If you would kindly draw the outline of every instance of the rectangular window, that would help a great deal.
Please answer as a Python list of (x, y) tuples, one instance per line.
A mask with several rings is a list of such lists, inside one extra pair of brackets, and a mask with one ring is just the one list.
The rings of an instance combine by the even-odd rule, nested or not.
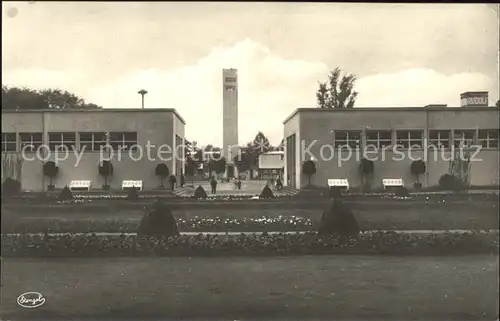
[(340, 148), (344, 146), (348, 146), (353, 149), (359, 149), (361, 138), (361, 131), (335, 131), (335, 140), (334, 144), (336, 149)]
[(86, 152), (95, 151), (100, 151), (101, 147), (104, 147), (106, 144), (106, 133), (104, 132), (81, 132), (79, 133), (80, 137), (80, 150), (82, 150)]
[(430, 130), (429, 133), (429, 146), (433, 146), (435, 148), (445, 149), (450, 148), (450, 137), (451, 131), (447, 130)]
[(423, 144), (423, 131), (421, 130), (398, 130), (396, 133), (397, 145), (407, 149), (411, 147), (414, 148), (422, 148)]
[(137, 132), (110, 132), (109, 134), (110, 140), (110, 144), (113, 150), (117, 150), (119, 149), (124, 150), (128, 150), (132, 149), (134, 152), (137, 148), (138, 141), (137, 138)]
[(498, 148), (499, 146), (499, 129), (486, 129), (484, 130), (479, 130), (479, 136), (478, 138), (479, 142), (483, 148)]
[(367, 131), (366, 134), (366, 146), (370, 146), (375, 147), (378, 149), (380, 149), (384, 147), (388, 147), (392, 145), (392, 135), (391, 131)]
[(463, 146), (464, 147), (469, 147), (473, 145), (474, 144), (475, 130), (455, 130), (454, 133), (454, 140), (453, 138), (454, 143), (454, 147), (458, 148)]
[(17, 150), (17, 144), (16, 137), (16, 133), (2, 133), (2, 152), (16, 152)]
[(43, 134), (41, 133), (19, 133), (20, 145), (22, 151), (31, 152), (35, 152), (43, 143)]
[(63, 150), (67, 149), (67, 150), (71, 151), (76, 149), (76, 133), (74, 132), (50, 132), (49, 135), (49, 147), (51, 151), (55, 151), (57, 149), (59, 150)]

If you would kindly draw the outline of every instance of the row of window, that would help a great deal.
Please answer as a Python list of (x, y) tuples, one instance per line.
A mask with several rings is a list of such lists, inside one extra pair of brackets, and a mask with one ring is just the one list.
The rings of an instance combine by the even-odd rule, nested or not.
[[(450, 148), (452, 145), (456, 147), (478, 145), (480, 145), (485, 148), (499, 148), (499, 129), (480, 129), (476, 138), (476, 130), (454, 130), (453, 137), (451, 130), (429, 130), (428, 145), (440, 148)], [(424, 130), (396, 130), (396, 144), (406, 148), (412, 147), (417, 148), (422, 148), (424, 144)], [(393, 146), (392, 135), (392, 131), (388, 130), (382, 131), (367, 130), (366, 133), (366, 146), (374, 146), (380, 149), (381, 148)], [(359, 148), (361, 140), (361, 131), (335, 131), (335, 147), (348, 146), (352, 148)]]
[[(108, 142), (113, 150), (131, 150), (132, 146), (137, 145), (137, 132), (79, 132), (80, 150), (87, 151), (100, 151), (103, 146)], [(75, 132), (48, 132), (48, 148), (53, 151), (57, 149), (61, 150), (65, 148), (71, 150), (76, 149), (77, 143), (77, 136)], [(43, 133), (19, 133), (20, 150), (28, 152), (36, 151), (43, 143)], [(2, 133), (2, 152), (13, 152), (17, 151), (17, 133)]]

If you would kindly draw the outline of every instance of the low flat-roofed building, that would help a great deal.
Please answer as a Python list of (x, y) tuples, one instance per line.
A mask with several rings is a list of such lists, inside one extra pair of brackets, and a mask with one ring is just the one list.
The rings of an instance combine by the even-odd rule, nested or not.
[(284, 151), (269, 151), (259, 155), (258, 162), (259, 174), (260, 178), (265, 179), (271, 179), (275, 178), (279, 176), (281, 177), (283, 176), (284, 158)]
[[(427, 172), (419, 178), (423, 188), (437, 187), (441, 175), (449, 172), (451, 155), (459, 150), (451, 148), (463, 144), (470, 146), (463, 151), (471, 153), (470, 186), (499, 186), (499, 107), (473, 107), (469, 108), (457, 107), (430, 106), (410, 108), (363, 108), (341, 109), (298, 108), (284, 122), (285, 152), (285, 184), (297, 188), (303, 188), (309, 180), (301, 172), (303, 161), (312, 160), (316, 163), (316, 172), (311, 178), (312, 185), (327, 186), (327, 179), (348, 179), (351, 187), (361, 186), (363, 180), (360, 170), (360, 163), (364, 149), (369, 159), (374, 160), (374, 170), (369, 180), (372, 188), (382, 188), (382, 180), (392, 178), (403, 179), (405, 187), (411, 188), (416, 179), (410, 170), (411, 163), (420, 157), (426, 162)], [(374, 148), (365, 149), (368, 145), (377, 147), (377, 152), (373, 152)], [(397, 149), (392, 148), (399, 145)]]
[(2, 110), (2, 179), (10, 176), (20, 180), (24, 190), (41, 191), (46, 190), (50, 180), (43, 175), (43, 163), (57, 160), (58, 174), (53, 180), (56, 189), (62, 188), (72, 180), (91, 180), (93, 189), (101, 189), (105, 179), (98, 174), (98, 167), (101, 161), (109, 159), (113, 167), (113, 174), (108, 182), (112, 190), (120, 189), (123, 180), (143, 180), (143, 190), (156, 189), (160, 184), (159, 178), (155, 176), (156, 164), (164, 163), (168, 166), (170, 174), (176, 175), (178, 183), (183, 170), (185, 120), (173, 109), (76, 109), (24, 110)]

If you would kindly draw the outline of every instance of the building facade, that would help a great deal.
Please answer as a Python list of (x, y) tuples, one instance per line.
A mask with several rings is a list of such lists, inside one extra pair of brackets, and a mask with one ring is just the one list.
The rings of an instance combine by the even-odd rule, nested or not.
[(222, 145), (227, 164), (226, 177), (233, 177), (237, 176), (237, 170), (234, 164), (233, 158), (237, 155), (238, 151), (238, 84), (237, 69), (223, 69), (223, 147)]
[(155, 176), (155, 168), (158, 163), (166, 163), (170, 173), (177, 176), (177, 183), (184, 169), (184, 130), (185, 122), (174, 109), (103, 109), (81, 110), (57, 110), (36, 110), (2, 111), (2, 180), (10, 176), (20, 180), (24, 190), (42, 191), (47, 189), (49, 179), (43, 175), (43, 164), (48, 161), (54, 161), (59, 169), (58, 174), (53, 180), (56, 189), (62, 188), (72, 180), (91, 180), (93, 189), (101, 189), (105, 179), (98, 174), (98, 166), (104, 160), (109, 160), (113, 166), (113, 174), (108, 183), (112, 189), (120, 189), (123, 180), (143, 180), (143, 190), (157, 189), (160, 184), (159, 178)]
[(261, 179), (272, 179), (278, 177), (283, 177), (283, 170), (285, 162), (284, 161), (284, 151), (272, 151), (260, 154), (258, 159), (259, 175)]
[(285, 184), (297, 188), (304, 187), (309, 180), (301, 172), (303, 161), (312, 160), (316, 165), (316, 172), (311, 178), (311, 184), (318, 186), (327, 186), (327, 179), (348, 179), (352, 187), (361, 186), (362, 182), (359, 165), (363, 155), (374, 162), (374, 170), (370, 182), (372, 188), (382, 188), (382, 179), (403, 178), (405, 187), (411, 188), (416, 179), (410, 171), (411, 163), (417, 159), (422, 159), (426, 162), (427, 172), (419, 178), (423, 188), (437, 187), (441, 176), (449, 171), (451, 159), (460, 149), (455, 147), (466, 146), (462, 150), (465, 156), (468, 152), (471, 158), (470, 181), (471, 186), (499, 186), (499, 108), (491, 107), (461, 107), (429, 106), (412, 108), (368, 108), (334, 109), (304, 108), (298, 109), (284, 121), (285, 153)]

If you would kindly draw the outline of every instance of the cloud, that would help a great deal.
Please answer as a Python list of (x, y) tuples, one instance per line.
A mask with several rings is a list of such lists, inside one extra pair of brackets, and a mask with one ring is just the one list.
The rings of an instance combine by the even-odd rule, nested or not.
[(494, 81), (485, 75), (478, 73), (464, 73), (449, 75), (445, 75), (429, 69), (410, 69), (388, 74), (377, 74), (360, 78), (357, 83), (356, 90), (360, 92), (356, 106), (359, 107), (413, 107), (424, 106), (430, 104), (446, 104), (451, 107), (456, 107), (460, 105), (460, 93), (468, 91), (489, 91), (490, 103), (492, 106), (498, 99), (499, 93)]
[[(314, 107), (316, 103), (315, 93), (318, 81), (325, 81), (329, 70), (336, 66), (327, 66), (324, 62), (284, 58), (261, 43), (248, 39), (227, 46), (216, 46), (204, 57), (193, 64), (168, 70), (154, 69), (128, 71), (119, 78), (103, 81), (96, 75), (87, 73), (83, 70), (57, 71), (39, 69), (15, 70), (3, 73), (4, 84), (38, 88), (57, 87), (71, 91), (91, 102), (110, 108), (140, 108), (141, 100), (136, 91), (145, 88), (148, 92), (145, 101), (146, 108), (176, 108), (187, 122), (186, 135), (189, 140), (196, 140), (200, 144), (222, 145), (222, 68), (238, 68), (239, 94), (239, 143), (243, 144), (253, 139), (259, 130), (264, 132), (275, 145), (281, 141), (283, 129), (282, 121), (298, 107)], [(443, 103), (453, 106), (459, 105), (459, 93), (470, 90), (490, 90), (490, 101), (495, 102), (499, 95), (493, 80), (480, 73), (466, 73), (445, 75), (430, 69), (413, 68), (385, 74), (360, 75), (356, 88), (359, 93), (357, 107), (406, 106), (422, 106), (433, 103)]]

